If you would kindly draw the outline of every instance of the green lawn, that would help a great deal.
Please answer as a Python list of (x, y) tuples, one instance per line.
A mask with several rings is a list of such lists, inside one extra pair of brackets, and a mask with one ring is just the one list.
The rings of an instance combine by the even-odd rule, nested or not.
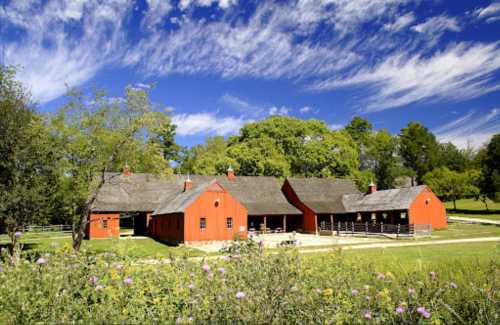
[[(445, 263), (449, 264), (458, 263), (462, 261), (471, 260), (477, 261), (480, 264), (491, 260), (500, 258), (500, 242), (489, 242), (487, 243), (475, 243), (444, 245), (435, 245), (408, 247), (378, 248), (358, 250), (344, 250), (340, 252), (345, 258), (366, 263), (371, 263), (380, 268), (390, 270), (401, 267), (405, 269), (419, 267), (426, 265), (432, 265)], [(322, 259), (327, 255), (333, 253), (312, 253), (304, 255), (305, 258), (316, 259)]]
[(489, 211), (486, 211), (485, 206), (481, 201), (477, 201), (473, 199), (462, 199), (456, 201), (457, 207), (457, 211), (453, 211), (453, 202), (445, 202), (445, 205), (448, 211), (448, 215), (459, 216), (473, 218), (482, 218), (487, 219), (500, 220), (500, 202), (496, 203), (490, 200), (487, 201), (488, 205)]

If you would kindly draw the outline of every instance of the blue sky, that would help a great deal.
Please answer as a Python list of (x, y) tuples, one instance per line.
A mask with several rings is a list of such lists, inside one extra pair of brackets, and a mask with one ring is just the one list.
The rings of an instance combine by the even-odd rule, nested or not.
[(155, 82), (151, 93), (154, 101), (172, 109), (173, 120), (178, 126), (177, 141), (185, 146), (200, 143), (206, 136), (235, 134), (244, 123), (276, 114), (324, 119), (331, 128), (340, 128), (356, 115), (368, 118), (377, 129), (384, 128), (395, 134), (410, 121), (420, 121), (435, 132), (441, 141), (451, 141), (461, 147), (469, 145), (478, 147), (500, 130), (500, 1), (483, 1), (337, 0), (261, 1), (227, 0), (103, 0), (99, 1), (61, 0), (0, 0), (1, 62), (18, 66), (20, 80), (29, 88), (41, 111), (49, 112), (60, 106), (68, 86), (88, 89), (97, 86), (108, 90), (110, 96), (121, 96), (125, 86), (146, 87)]

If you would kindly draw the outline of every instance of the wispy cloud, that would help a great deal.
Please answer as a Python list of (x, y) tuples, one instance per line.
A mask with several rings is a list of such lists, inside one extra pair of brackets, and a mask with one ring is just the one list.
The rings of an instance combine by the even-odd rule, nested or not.
[(488, 23), (492, 23), (496, 21), (500, 20), (500, 2), (494, 2), (489, 5), (489, 6), (477, 9), (474, 13), (478, 19), (483, 20), (484, 20)]
[(480, 147), (488, 142), (494, 134), (500, 133), (500, 108), (490, 109), (487, 113), (481, 113), (473, 110), (462, 116), (446, 124), (436, 128), (433, 130), (440, 142), (451, 142), (461, 148), (465, 148), (469, 146), (476, 148)]
[(500, 85), (494, 81), (492, 73), (500, 69), (500, 43), (490, 44), (473, 44), (459, 43), (428, 58), (419, 55), (408, 57), (404, 52), (395, 54), (385, 59), (382, 63), (371, 69), (362, 69), (346, 78), (336, 78), (319, 82), (313, 85), (312, 89), (326, 90), (349, 86), (367, 85), (371, 87), (371, 93), (365, 97), (366, 107), (365, 111), (372, 112), (405, 105), (424, 100), (432, 101), (441, 100), (462, 100), (476, 97), (499, 89)]
[(178, 114), (173, 116), (172, 120), (173, 124), (177, 125), (176, 133), (181, 136), (198, 135), (196, 134), (209, 135), (225, 135), (237, 133), (240, 128), (246, 123), (251, 121), (241, 117), (227, 116), (224, 117), (218, 116), (214, 113), (195, 113), (193, 114)]
[(384, 29), (391, 31), (399, 31), (407, 27), (415, 21), (415, 17), (412, 13), (408, 13), (406, 14), (398, 17), (394, 22), (385, 24)]
[(457, 32), (461, 30), (459, 23), (457, 19), (453, 17), (449, 17), (445, 15), (439, 15), (441, 16), (432, 17), (420, 24), (416, 25), (412, 27), (413, 30), (420, 33), (433, 34), (433, 35), (443, 33), (441, 32), (450, 31)]

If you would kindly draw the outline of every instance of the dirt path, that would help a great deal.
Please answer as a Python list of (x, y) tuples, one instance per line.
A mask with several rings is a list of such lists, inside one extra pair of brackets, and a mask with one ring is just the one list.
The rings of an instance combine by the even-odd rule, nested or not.
[(453, 216), (449, 216), (448, 219), (452, 221), (464, 222), (467, 223), (486, 224), (500, 225), (500, 221), (498, 220), (487, 219), (479, 218), (472, 218)]
[[(400, 242), (396, 243), (392, 242), (364, 244), (350, 245), (342, 245), (319, 248), (312, 247), (299, 249), (299, 252), (304, 254), (315, 253), (328, 252), (335, 248), (340, 248), (348, 250), (362, 249), (385, 248), (416, 246), (441, 245), (452, 244), (469, 243), (492, 242), (500, 242), (500, 237), (483, 237), (479, 238), (456, 239), (444, 240), (437, 240), (405, 242)], [(167, 264), (171, 262), (170, 259), (145, 259), (139, 261), (138, 264)], [(190, 257), (189, 259), (194, 261), (220, 259), (224, 255), (215, 255), (211, 256)], [(278, 254), (278, 251), (271, 251), (270, 254)]]

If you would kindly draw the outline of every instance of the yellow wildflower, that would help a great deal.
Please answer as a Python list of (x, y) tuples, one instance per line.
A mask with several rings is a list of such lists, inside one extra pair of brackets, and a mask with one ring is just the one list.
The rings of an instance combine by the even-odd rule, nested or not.
[(332, 296), (333, 294), (333, 290), (332, 288), (328, 288), (323, 290), (323, 295), (326, 296)]

